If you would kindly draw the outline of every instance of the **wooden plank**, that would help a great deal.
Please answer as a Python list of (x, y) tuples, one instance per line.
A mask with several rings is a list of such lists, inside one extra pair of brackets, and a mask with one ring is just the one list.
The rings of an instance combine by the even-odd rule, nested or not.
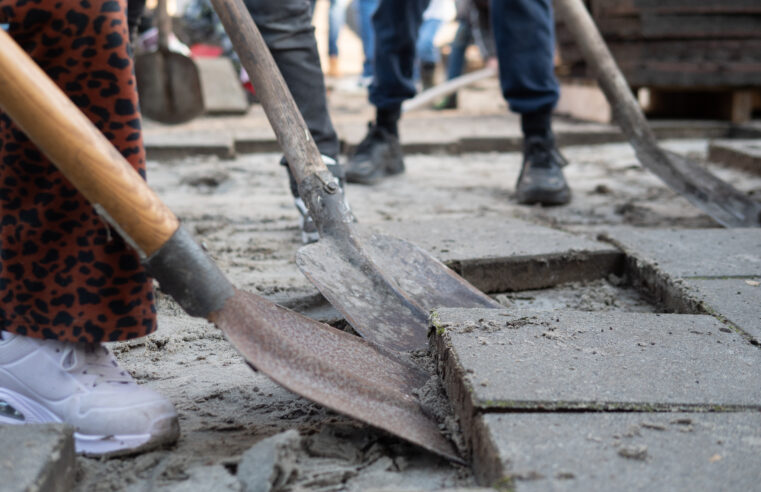
[(761, 3), (757, 0), (592, 0), (591, 10), (595, 18), (618, 16), (627, 16), (643, 14), (727, 14), (729, 13), (744, 14), (761, 13)]
[(597, 24), (603, 36), (607, 40), (671, 39), (702, 38), (761, 38), (761, 15), (648, 15), (637, 17), (615, 17), (598, 19)]

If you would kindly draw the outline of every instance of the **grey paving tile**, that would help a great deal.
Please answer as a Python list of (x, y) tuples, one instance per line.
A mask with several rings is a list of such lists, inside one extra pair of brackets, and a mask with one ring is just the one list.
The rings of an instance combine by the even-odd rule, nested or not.
[(434, 321), (437, 330), (436, 353), (444, 365), (444, 380), (456, 410), (466, 424), (476, 411), (519, 409), (561, 410), (568, 409), (619, 409), (648, 410), (684, 408), (761, 408), (761, 352), (712, 316), (639, 313), (559, 311), (543, 313), (531, 311), (440, 309)]
[(413, 242), (446, 263), (484, 292), (500, 292), (548, 287), (565, 282), (591, 280), (603, 277), (623, 267), (623, 255), (615, 247), (565, 232), (518, 220), (499, 217), (484, 217), (480, 218), (459, 218), (403, 222), (385, 222), (371, 226), (391, 234)]
[(713, 162), (719, 163), (731, 167), (741, 169), (757, 174), (761, 174), (761, 139), (746, 139), (742, 140), (717, 140), (710, 143), (709, 150), (708, 159)]
[(60, 424), (46, 424), (42, 425), (0, 425), (0, 492), (37, 491), (63, 492), (71, 489), (76, 474), (74, 443), (71, 427)]
[(625, 228), (619, 227), (607, 229), (605, 235), (631, 255), (646, 263), (656, 266), (667, 275), (678, 278), (699, 277), (761, 276), (761, 229), (699, 229), (685, 230)]
[(154, 160), (175, 159), (193, 156), (207, 156), (211, 155), (223, 158), (233, 158), (235, 153), (233, 139), (229, 133), (209, 132), (164, 132), (150, 131), (144, 133), (144, 141), (147, 158)]
[(707, 310), (732, 323), (757, 341), (761, 340), (761, 277), (746, 279), (688, 279), (683, 284), (690, 295), (694, 296), (706, 306)]
[(485, 414), (479, 421), (480, 443), (473, 460), (477, 476), (484, 485), (498, 483), (508, 490), (523, 491), (567, 490), (590, 491), (633, 490), (663, 491), (728, 490), (758, 490), (761, 479), (761, 413), (664, 413), (654, 414), (632, 413)]

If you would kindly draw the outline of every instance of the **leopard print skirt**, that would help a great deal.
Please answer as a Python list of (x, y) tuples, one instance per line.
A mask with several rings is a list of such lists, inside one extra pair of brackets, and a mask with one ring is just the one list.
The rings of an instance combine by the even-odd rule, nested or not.
[[(143, 336), (156, 328), (156, 318), (152, 282), (136, 255), (114, 231), (97, 215), (92, 206), (40, 152), (7, 116), (0, 111), (0, 329), (28, 336), (79, 342), (117, 341)], [(104, 134), (138, 172), (145, 176), (145, 160), (139, 112), (132, 65), (126, 12), (127, 0), (0, 0), (0, 24), (9, 24), (8, 32)]]

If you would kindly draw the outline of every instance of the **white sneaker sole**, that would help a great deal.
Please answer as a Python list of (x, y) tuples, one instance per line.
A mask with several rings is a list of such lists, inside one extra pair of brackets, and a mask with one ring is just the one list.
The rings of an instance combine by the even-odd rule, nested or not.
[[(176, 440), (179, 432), (176, 415), (170, 414), (157, 416), (152, 423), (151, 428), (156, 429), (169, 428), (168, 432), (162, 432), (156, 435), (150, 433), (130, 435), (91, 435), (74, 432), (76, 453), (91, 456), (115, 456), (143, 451)], [(38, 403), (22, 395), (0, 387), (0, 403), (4, 402), (18, 413), (4, 412), (0, 414), (0, 424), (10, 424), (15, 425), (49, 423), (64, 423), (60, 418)]]

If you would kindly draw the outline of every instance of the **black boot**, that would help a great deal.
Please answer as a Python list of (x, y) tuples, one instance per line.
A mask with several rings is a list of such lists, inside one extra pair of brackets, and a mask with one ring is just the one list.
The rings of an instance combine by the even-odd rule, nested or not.
[(563, 174), (562, 169), (568, 163), (556, 147), (552, 133), (544, 135), (533, 135), (525, 137), (523, 165), (516, 187), (517, 201), (522, 204), (563, 205), (570, 201), (571, 193)]
[(371, 185), (376, 183), (386, 176), (402, 173), (405, 169), (401, 147), (398, 136), (397, 123), (401, 114), (401, 107), (387, 109), (378, 109), (377, 114), (376, 124), (369, 123), (367, 134), (357, 147), (354, 153), (350, 158), (345, 173), (347, 182)]
[(431, 62), (421, 62), (420, 67), (420, 75), (422, 87), (423, 91), (433, 87), (435, 84), (435, 74), (436, 64)]

